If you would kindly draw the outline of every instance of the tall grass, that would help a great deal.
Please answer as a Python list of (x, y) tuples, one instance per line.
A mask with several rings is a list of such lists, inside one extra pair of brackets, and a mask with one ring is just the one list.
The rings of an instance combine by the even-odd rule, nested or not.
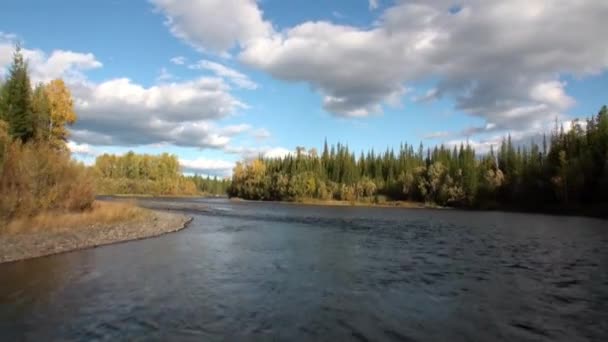
[(92, 205), (90, 210), (63, 213), (43, 212), (32, 217), (18, 218), (14, 219), (7, 224), (4, 230), (7, 233), (30, 233), (42, 231), (46, 232), (51, 231), (55, 232), (64, 230), (93, 228), (97, 226), (121, 222), (131, 222), (147, 218), (150, 212), (137, 206), (130, 202), (111, 202), (95, 201)]

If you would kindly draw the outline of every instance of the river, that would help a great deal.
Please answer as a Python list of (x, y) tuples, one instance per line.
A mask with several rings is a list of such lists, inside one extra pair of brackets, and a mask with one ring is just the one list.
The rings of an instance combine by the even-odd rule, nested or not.
[(208, 341), (221, 340), (430, 341), (608, 341), (608, 222), (585, 218), (493, 212), (473, 212), (449, 210), (306, 206), (272, 203), (231, 202), (223, 199), (166, 200), (174, 205), (193, 203), (209, 207), (206, 211), (188, 210), (195, 219), (188, 228), (175, 234), (14, 263), (0, 265), (0, 340), (5, 341), (30, 340), (179, 340)]

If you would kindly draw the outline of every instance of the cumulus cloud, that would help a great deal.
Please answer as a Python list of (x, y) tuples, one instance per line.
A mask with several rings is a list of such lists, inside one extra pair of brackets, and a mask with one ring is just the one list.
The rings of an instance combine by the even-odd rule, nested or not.
[(369, 9), (372, 10), (374, 10), (378, 8), (379, 4), (379, 0), (368, 0), (369, 5)]
[[(562, 128), (566, 134), (576, 125), (579, 125), (583, 130), (586, 126), (586, 121), (572, 120), (559, 121), (557, 128), (555, 122), (551, 123), (546, 123), (535, 129), (527, 129), (516, 131), (511, 131), (508, 135), (511, 139), (512, 144), (517, 147), (529, 147), (532, 142), (542, 148), (543, 140), (546, 139), (547, 144), (550, 144), (550, 136), (556, 129), (561, 130)], [(474, 148), (477, 153), (486, 154), (493, 148), (496, 153), (503, 140), (508, 137), (503, 134), (492, 133), (494, 134), (485, 134), (484, 136), (473, 139), (454, 139), (446, 141), (445, 144), (450, 147), (469, 144)], [(444, 137), (455, 136), (451, 133)]]
[[(525, 0), (502, 1), (464, 0), (456, 8), (450, 0), (424, 0), (398, 1), (382, 13), (370, 29), (324, 22), (306, 22), (277, 31), (263, 17), (256, 1), (229, 1), (228, 7), (237, 14), (226, 21), (224, 2), (200, 0), (188, 11), (174, 1), (155, 1), (166, 16), (175, 35), (203, 48), (222, 49), (239, 46), (238, 59), (248, 65), (266, 72), (279, 79), (292, 82), (305, 82), (322, 95), (324, 109), (339, 116), (366, 116), (382, 112), (384, 104), (396, 104), (404, 93), (408, 83), (430, 79), (437, 81), (436, 89), (427, 99), (449, 96), (455, 101), (455, 109), (484, 120), (483, 129), (500, 130), (529, 129), (560, 116), (574, 103), (560, 77), (566, 75), (584, 76), (605, 71), (608, 67), (608, 45), (602, 35), (605, 30), (605, 19), (608, 15), (608, 1), (573, 1)], [(213, 40), (214, 32), (222, 32)], [(372, 0), (370, 8), (378, 4)], [(201, 16), (211, 20), (200, 20)]]
[(91, 146), (88, 144), (79, 144), (73, 141), (68, 141), (67, 146), (70, 151), (74, 154), (79, 155), (85, 157), (96, 157), (98, 154), (96, 150)]
[[(61, 77), (69, 81), (80, 80), (86, 79), (83, 72), (88, 70), (102, 67), (102, 63), (91, 53), (84, 53), (62, 50), (54, 50), (48, 56), (43, 50), (22, 48), (22, 54), (29, 64), (32, 83), (45, 82)], [(2, 34), (0, 37), (0, 70), (4, 70), (12, 61), (15, 46), (14, 43), (14, 35)]]
[(126, 78), (114, 79), (97, 84), (86, 82), (71, 84), (79, 119), (73, 129), (74, 140), (97, 145), (133, 145), (159, 143), (167, 143), (183, 146), (193, 146), (205, 148), (220, 148), (228, 143), (233, 133), (233, 128), (224, 130), (212, 123), (212, 120), (223, 118), (247, 106), (228, 93), (229, 88), (222, 79), (204, 77), (195, 80), (144, 87)]
[(185, 172), (202, 174), (209, 175), (215, 175), (224, 177), (230, 175), (235, 164), (234, 162), (224, 160), (210, 159), (201, 157), (194, 159), (186, 159), (180, 158), (179, 161), (183, 171)]
[(229, 88), (222, 79), (203, 77), (195, 80), (144, 87), (126, 78), (113, 79), (98, 84), (87, 82), (73, 83), (71, 87), (75, 100), (75, 105), (79, 118), (72, 131), (73, 138), (76, 142), (97, 145), (117, 145), (130, 146), (160, 143), (207, 148), (221, 148), (229, 143), (230, 137), (239, 132), (244, 127), (219, 127), (212, 121), (226, 117), (247, 106), (228, 93)]
[(237, 86), (241, 88), (251, 89), (252, 90), (257, 88), (258, 86), (255, 82), (251, 81), (248, 76), (234, 69), (225, 66), (219, 63), (208, 60), (201, 60), (196, 63), (189, 65), (189, 69), (202, 69), (212, 71), (216, 75), (228, 79), (232, 83)]
[[(71, 140), (68, 146), (73, 153), (85, 156), (94, 156), (95, 150), (90, 146), (109, 145), (131, 146), (159, 144), (171, 144), (180, 146), (221, 149), (228, 145), (232, 137), (253, 129), (247, 124), (225, 126), (217, 125), (217, 121), (248, 107), (232, 95), (230, 85), (221, 77), (202, 77), (187, 81), (162, 83), (150, 86), (144, 86), (127, 78), (115, 78), (100, 82), (92, 82), (86, 78), (84, 71), (103, 66), (93, 54), (56, 50), (49, 54), (40, 50), (23, 48), (23, 54), (28, 61), (33, 82), (43, 82), (60, 77), (66, 80), (71, 89), (78, 118), (77, 122), (71, 129)], [(3, 34), (0, 41), (0, 70), (5, 70), (12, 60), (13, 44), (5, 38), (11, 36)], [(158, 81), (168, 82), (173, 78), (164, 67), (160, 73)]]
[(187, 42), (194, 47), (201, 51), (209, 51), (221, 53), (226, 53), (238, 42), (248, 43), (246, 42), (268, 35), (272, 30), (271, 24), (262, 19), (262, 13), (255, 0), (193, 0), (189, 1), (173, 0), (151, 0), (157, 9), (163, 12), (166, 17), (165, 23), (173, 35)]

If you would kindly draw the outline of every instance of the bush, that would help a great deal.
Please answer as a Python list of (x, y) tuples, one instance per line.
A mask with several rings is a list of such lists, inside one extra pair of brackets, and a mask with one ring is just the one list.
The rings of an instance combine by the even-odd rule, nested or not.
[(0, 223), (19, 217), (30, 217), (45, 211), (64, 212), (89, 210), (94, 200), (93, 180), (90, 174), (83, 165), (71, 160), (68, 153), (54, 149), (48, 144), (39, 142), (23, 144), (19, 141), (9, 142), (3, 156), (3, 161), (0, 170)]
[(11, 140), (9, 135), (8, 132), (8, 125), (2, 120), (0, 120), (0, 170), (3, 170), (2, 169)]

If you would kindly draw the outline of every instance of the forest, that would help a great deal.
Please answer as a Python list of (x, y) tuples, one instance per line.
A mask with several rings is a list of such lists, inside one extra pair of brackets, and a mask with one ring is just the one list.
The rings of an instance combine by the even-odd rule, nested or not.
[(131, 151), (121, 156), (106, 154), (97, 157), (93, 167), (96, 177), (96, 189), (98, 194), (175, 195), (225, 195), (230, 180), (207, 177), (205, 178), (198, 175), (190, 176), (183, 176), (177, 156), (166, 153), (159, 155), (137, 154)]
[(84, 210), (91, 207), (96, 194), (205, 195), (222, 195), (257, 200), (303, 201), (309, 199), (372, 203), (384, 203), (390, 201), (410, 201), (465, 208), (555, 210), (605, 209), (608, 202), (608, 110), (604, 105), (598, 113), (585, 120), (574, 120), (568, 131), (556, 123), (554, 130), (539, 143), (514, 144), (508, 135), (497, 148), (480, 155), (470, 145), (425, 147), (402, 144), (397, 150), (388, 149), (380, 153), (371, 150), (357, 156), (344, 143), (329, 147), (326, 141), (322, 151), (298, 147), (296, 152), (281, 158), (259, 158), (249, 162), (236, 163), (231, 180), (183, 174), (176, 155), (142, 155), (130, 152), (120, 156), (105, 154), (97, 157), (94, 164), (88, 167), (71, 159), (66, 143), (69, 136), (69, 126), (77, 121), (70, 90), (60, 78), (31, 87), (27, 64), (17, 46), (6, 80), (0, 84), (0, 222), (49, 210)]
[(388, 149), (380, 154), (372, 150), (357, 156), (344, 144), (329, 147), (326, 141), (320, 154), (314, 149), (297, 148), (296, 152), (285, 157), (269, 159), (259, 158), (249, 163), (238, 163), (234, 169), (229, 196), (255, 200), (274, 200), (297, 201), (311, 199), (374, 203), (390, 201), (417, 201), (446, 206), (470, 208), (508, 208), (527, 210), (605, 208), (608, 201), (608, 110), (604, 105), (597, 114), (584, 121), (575, 120), (567, 131), (558, 123), (548, 137), (544, 135), (541, 145), (533, 141), (528, 144), (514, 144), (510, 136), (505, 137), (497, 149), (492, 148), (488, 153), (479, 156), (470, 145), (426, 148), (421, 144), (417, 147), (403, 143), (398, 150)]

